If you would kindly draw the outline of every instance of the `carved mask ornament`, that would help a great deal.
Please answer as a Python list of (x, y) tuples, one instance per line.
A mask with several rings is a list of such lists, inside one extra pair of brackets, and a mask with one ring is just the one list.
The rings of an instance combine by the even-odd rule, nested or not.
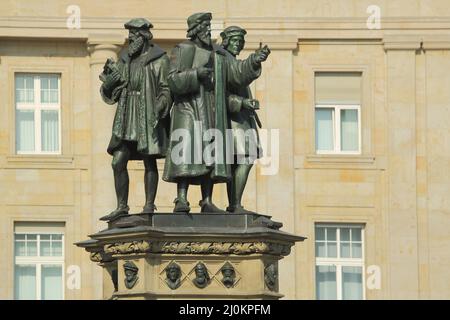
[(196, 277), (193, 281), (194, 285), (199, 288), (204, 288), (209, 284), (210, 280), (210, 279), (207, 268), (206, 267), (203, 263), (199, 262), (195, 267), (195, 273)]
[(177, 289), (181, 284), (181, 269), (179, 265), (173, 262), (167, 266), (165, 270), (166, 272), (166, 284), (173, 290)]
[(265, 283), (268, 288), (272, 291), (275, 291), (276, 289), (278, 277), (278, 269), (276, 264), (275, 263), (271, 263), (266, 267), (264, 271), (265, 275)]
[(221, 269), (221, 272), (223, 276), (222, 280), (221, 280), (224, 285), (228, 288), (230, 288), (234, 286), (235, 282), (235, 278), (236, 276), (234, 268), (228, 261)]
[(132, 289), (135, 285), (137, 282), (139, 278), (137, 274), (138, 274), (138, 268), (133, 262), (129, 261), (127, 261), (124, 265), (124, 269), (125, 277), (124, 281), (125, 283), (125, 287), (128, 289)]

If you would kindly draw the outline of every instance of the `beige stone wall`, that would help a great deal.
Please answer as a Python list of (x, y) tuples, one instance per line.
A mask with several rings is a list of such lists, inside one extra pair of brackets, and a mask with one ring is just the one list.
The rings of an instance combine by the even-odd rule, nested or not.
[[(98, 299), (102, 297), (102, 275), (84, 251), (71, 244), (106, 226), (97, 219), (115, 206), (110, 157), (105, 153), (115, 108), (103, 104), (98, 93), (98, 75), (106, 58), (115, 55), (127, 35), (122, 24), (131, 17), (144, 16), (153, 21), (155, 41), (168, 50), (185, 37), (185, 18), (192, 12), (209, 11), (213, 13), (213, 37), (228, 25), (236, 24), (248, 29), (246, 56), (262, 42), (269, 44), (273, 53), (264, 65), (263, 74), (251, 87), (261, 104), (260, 117), (265, 128), (280, 129), (280, 172), (273, 176), (262, 176), (259, 166), (252, 171), (245, 198), (245, 207), (267, 214), (284, 223), (284, 230), (307, 236), (308, 240), (298, 245), (291, 255), (280, 263), (280, 291), (291, 299), (315, 298), (314, 222), (365, 223), (365, 266), (376, 265), (382, 269), (381, 290), (366, 290), (366, 299), (427, 298), (450, 298), (449, 178), (450, 166), (449, 119), (450, 95), (450, 7), (447, 0), (338, 0), (299, 0), (281, 1), (255, 0), (185, 1), (179, 0), (75, 1), (81, 8), (81, 29), (66, 29), (67, 6), (75, 3), (70, 0), (50, 0), (44, 1), (2, 0), (0, 19), (0, 201), (0, 237), (3, 255), (0, 270), (0, 299), (13, 298), (13, 226), (15, 221), (64, 221), (66, 225), (66, 265), (79, 265), (82, 270), (82, 290), (66, 290), (65, 297), (69, 299)], [(314, 143), (314, 75), (315, 71), (357, 71), (362, 73), (362, 154), (344, 157), (316, 155)], [(14, 151), (14, 72), (56, 72), (62, 74), (62, 156), (19, 156)], [(144, 200), (142, 163), (131, 163), (130, 168), (130, 205), (133, 212), (140, 210)], [(161, 181), (156, 204), (161, 212), (171, 210), (176, 187)], [(381, 9), (381, 30), (369, 30), (366, 25), (368, 5), (379, 5)], [(221, 185), (215, 192), (216, 201), (223, 207), (227, 204), (225, 188)], [(201, 193), (193, 187), (189, 198), (195, 209)]]

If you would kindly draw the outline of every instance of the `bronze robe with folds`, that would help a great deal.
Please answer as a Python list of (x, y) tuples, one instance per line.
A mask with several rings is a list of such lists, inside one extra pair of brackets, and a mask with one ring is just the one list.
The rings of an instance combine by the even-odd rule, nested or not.
[[(227, 99), (229, 115), (228, 118), (229, 122), (229, 126), (232, 130), (233, 138), (234, 156), (250, 158), (250, 160), (255, 160), (262, 157), (263, 153), (259, 137), (255, 113), (242, 107), (243, 101), (245, 99), (252, 99), (252, 94), (249, 86), (241, 86), (229, 85), (227, 89)], [(236, 60), (237, 58), (227, 51), (227, 59)]]
[[(116, 87), (108, 90), (102, 85), (100, 91), (103, 99), (108, 105), (118, 103), (112, 129), (112, 136), (107, 151), (112, 155), (120, 146), (123, 141), (136, 141), (136, 150), (132, 150), (131, 160), (139, 160), (146, 156), (165, 157), (168, 145), (169, 127), (170, 123), (169, 112), (172, 102), (170, 91), (167, 81), (167, 77), (169, 65), (169, 58), (161, 48), (154, 44), (148, 42), (142, 54), (130, 61), (127, 48), (122, 51), (117, 66), (124, 82), (118, 83)], [(157, 113), (157, 105), (161, 105), (163, 109), (161, 113)]]
[[(225, 50), (218, 46), (214, 46), (212, 51), (199, 47), (193, 42), (188, 40), (174, 47), (172, 53), (168, 81), (174, 100), (171, 117), (171, 133), (172, 137), (170, 142), (164, 169), (163, 180), (170, 182), (177, 182), (184, 179), (188, 180), (190, 184), (200, 184), (202, 176), (209, 175), (214, 182), (228, 182), (231, 178), (231, 169), (225, 158), (218, 162), (216, 161), (212, 164), (206, 164), (203, 158), (203, 150), (212, 141), (203, 141), (202, 137), (195, 137), (194, 124), (198, 120), (202, 125), (202, 132), (212, 128), (220, 131), (223, 137), (222, 154), (226, 157), (227, 138), (226, 129), (229, 128), (226, 95), (228, 85), (247, 86), (261, 74), (261, 65), (255, 62), (255, 58), (253, 54), (246, 60), (236, 60), (227, 59)], [(187, 129), (190, 133), (189, 141), (190, 155), (183, 154), (186, 150), (181, 150), (181, 156), (189, 161), (174, 162), (171, 156), (171, 150), (181, 142), (172, 136), (176, 129)], [(199, 81), (197, 75), (197, 68), (202, 66), (212, 67), (214, 71), (214, 83), (204, 84)], [(199, 151), (194, 148), (200, 145), (201, 159), (195, 159), (194, 154)], [(193, 141), (200, 138), (201, 143)], [(227, 143), (232, 146), (232, 140)]]

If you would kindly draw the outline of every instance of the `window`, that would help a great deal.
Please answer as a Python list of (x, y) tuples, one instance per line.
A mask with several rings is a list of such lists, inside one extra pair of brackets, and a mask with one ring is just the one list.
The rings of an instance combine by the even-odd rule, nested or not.
[[(59, 300), (64, 298), (64, 271), (64, 236), (62, 232), (57, 230), (62, 228), (57, 225), (47, 226), (38, 232), (35, 227), (30, 228), (30, 224), (15, 226), (14, 242), (15, 252), (14, 283), (14, 298), (18, 300)], [(35, 229), (34, 233), (29, 229)]]
[(364, 299), (364, 252), (363, 248), (364, 238), (363, 226), (360, 225), (316, 224), (315, 229), (315, 246), (316, 264), (315, 268), (316, 286), (316, 299), (321, 300), (357, 300)]
[(60, 75), (58, 74), (35, 74), (15, 73), (15, 94), (16, 116), (16, 153), (21, 154), (61, 154), (61, 149), (60, 143), (61, 139), (61, 132)]
[(315, 74), (315, 92), (316, 96), (315, 115), (315, 138), (316, 152), (320, 154), (361, 154), (361, 114), (360, 110), (361, 92), (361, 73), (340, 73), (320, 72)]

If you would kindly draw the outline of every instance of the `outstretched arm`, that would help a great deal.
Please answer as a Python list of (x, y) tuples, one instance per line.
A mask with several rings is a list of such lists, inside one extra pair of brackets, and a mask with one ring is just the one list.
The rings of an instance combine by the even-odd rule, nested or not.
[(227, 74), (228, 78), (227, 80), (231, 85), (236, 86), (247, 86), (261, 75), (261, 63), (266, 60), (270, 52), (269, 48), (266, 46), (253, 53), (245, 60), (240, 60), (228, 59), (227, 68)]

